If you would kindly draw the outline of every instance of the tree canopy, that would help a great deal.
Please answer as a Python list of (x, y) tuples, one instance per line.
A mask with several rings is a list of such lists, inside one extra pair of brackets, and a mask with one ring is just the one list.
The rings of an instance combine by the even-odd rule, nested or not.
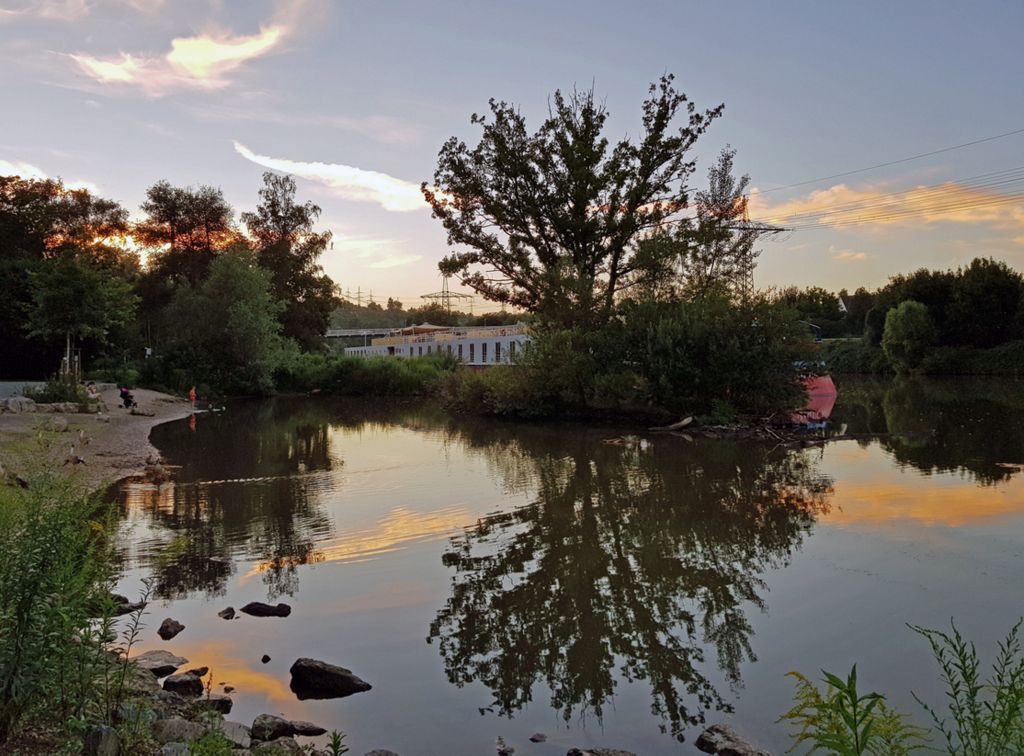
[(260, 202), (254, 212), (243, 213), (240, 218), (254, 241), (259, 265), (271, 272), (273, 296), (285, 303), (281, 318), (284, 336), (294, 338), (304, 349), (320, 348), (332, 312), (338, 302), (334, 284), (323, 272), (318, 260), (326, 249), (332, 236), (330, 231), (316, 232), (314, 226), (321, 213), (320, 207), (311, 202), (300, 204), (295, 201), (296, 183), (291, 177), (265, 171), (263, 175), (264, 185), (259, 193)]
[(537, 314), (539, 324), (602, 323), (609, 317), (618, 294), (631, 283), (638, 266), (637, 243), (681, 214), (689, 205), (689, 179), (696, 167), (689, 150), (722, 110), (722, 105), (702, 112), (675, 88), (671, 74), (651, 85), (642, 109), (641, 133), (637, 139), (623, 138), (613, 145), (604, 133), (609, 113), (592, 90), (554, 93), (548, 118), (531, 134), (519, 109), (505, 102), (490, 100), (490, 116), (473, 115), (471, 121), (481, 129), (481, 139), (474, 148), (453, 136), (441, 149), (433, 185), (422, 184), (423, 194), (446, 230), (449, 244), (458, 249), (441, 262), (442, 273), (453, 274), (488, 299), (509, 304)]

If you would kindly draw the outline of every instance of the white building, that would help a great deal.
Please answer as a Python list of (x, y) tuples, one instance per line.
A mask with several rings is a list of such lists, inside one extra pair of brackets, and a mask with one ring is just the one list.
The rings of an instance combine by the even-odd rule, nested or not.
[(448, 354), (471, 366), (485, 366), (509, 362), (529, 339), (525, 325), (466, 327), (448, 327), (423, 324), (395, 330), (384, 337), (374, 338), (368, 346), (345, 348), (346, 355), (367, 356), (419, 357), (435, 354)]

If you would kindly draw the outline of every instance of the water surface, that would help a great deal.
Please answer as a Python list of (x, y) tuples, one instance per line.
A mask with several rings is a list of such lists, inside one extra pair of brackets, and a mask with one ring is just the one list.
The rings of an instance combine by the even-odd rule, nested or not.
[[(499, 734), (524, 754), (563, 754), (571, 746), (602, 745), (647, 753), (688, 753), (703, 722), (730, 721), (757, 743), (781, 753), (788, 745), (785, 729), (773, 722), (788, 706), (792, 688), (786, 671), (846, 670), (856, 661), (864, 684), (885, 691), (895, 706), (917, 713), (910, 691), (941, 701), (926, 645), (904, 623), (943, 626), (951, 617), (987, 650), (1024, 610), (1019, 583), (1024, 528), (1024, 393), (1019, 382), (979, 380), (882, 383), (843, 380), (830, 431), (866, 434), (860, 439), (794, 450), (772, 445), (649, 435), (609, 444), (629, 431), (573, 425), (531, 425), (450, 417), (429, 404), (292, 398), (233, 405), (225, 412), (157, 427), (152, 440), (171, 463), (182, 466), (175, 484), (124, 486), (124, 589), (132, 594), (150, 577), (155, 601), (143, 648), (164, 647), (212, 668), (215, 680), (235, 686), (233, 719), (246, 722), (265, 710), (345, 730), (353, 754), (386, 747), (403, 754), (486, 754)], [(302, 655), (349, 667), (375, 688), (337, 701), (299, 701), (289, 689), (288, 667)], [(220, 620), (217, 611), (254, 600), (290, 603), (290, 618)], [(152, 631), (166, 615), (184, 622), (187, 630), (165, 644)], [(526, 740), (536, 730), (549, 735), (545, 745)]]

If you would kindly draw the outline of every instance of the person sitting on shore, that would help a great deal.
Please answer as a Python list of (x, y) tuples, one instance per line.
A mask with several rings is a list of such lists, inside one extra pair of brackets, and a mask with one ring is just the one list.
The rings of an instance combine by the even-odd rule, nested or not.
[(96, 404), (99, 412), (104, 412), (109, 411), (103, 399), (102, 394), (94, 382), (91, 381), (86, 384), (86, 392), (88, 401)]

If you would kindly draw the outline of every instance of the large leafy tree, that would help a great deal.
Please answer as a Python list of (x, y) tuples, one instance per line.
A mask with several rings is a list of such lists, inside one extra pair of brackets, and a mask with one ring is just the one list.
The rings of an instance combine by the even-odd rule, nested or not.
[(489, 117), (474, 115), (471, 121), (483, 131), (475, 148), (453, 137), (441, 148), (433, 186), (422, 185), (424, 196), (447, 231), (448, 243), (458, 249), (441, 262), (442, 272), (455, 275), (486, 298), (538, 313), (538, 324), (600, 326), (610, 315), (618, 294), (629, 285), (642, 260), (636, 255), (638, 242), (673, 219), (681, 220), (690, 200), (688, 181), (696, 166), (689, 151), (723, 106), (700, 112), (673, 84), (673, 76), (667, 75), (651, 86), (642, 110), (642, 128), (637, 140), (624, 138), (612, 145), (604, 132), (609, 113), (592, 91), (555, 92), (549, 116), (533, 134), (516, 106), (491, 100)]
[(318, 261), (331, 239), (330, 231), (316, 232), (314, 226), (321, 212), (320, 207), (311, 202), (299, 203), (295, 200), (296, 184), (291, 177), (268, 172), (263, 174), (264, 186), (259, 192), (260, 202), (255, 211), (243, 213), (241, 219), (255, 243), (258, 263), (271, 273), (273, 295), (285, 304), (281, 317), (284, 335), (293, 338), (306, 349), (320, 348), (337, 300), (334, 283), (324, 273)]
[(169, 321), (174, 324), (166, 357), (173, 369), (182, 371), (186, 384), (204, 382), (223, 391), (239, 393), (267, 393), (273, 389), (273, 372), (279, 363), (287, 342), (281, 338), (278, 317), (283, 306), (272, 294), (270, 274), (257, 264), (249, 250), (238, 248), (218, 257), (211, 265), (209, 275), (198, 287), (184, 286), (177, 291), (167, 313)]
[[(69, 333), (85, 330), (93, 337), (104, 334), (100, 341), (109, 339), (115, 322), (121, 320), (113, 300), (124, 301), (124, 282), (131, 280), (137, 270), (137, 260), (106, 241), (127, 231), (127, 213), (118, 203), (94, 195), (88, 191), (67, 189), (60, 180), (36, 180), (7, 175), (0, 178), (0, 351), (4, 356), (0, 369), (7, 377), (37, 376), (53, 368), (53, 353), (48, 342), (59, 329), (62, 342)], [(94, 278), (108, 285), (95, 299), (68, 297), (60, 312), (47, 313), (42, 319), (38, 304), (44, 300), (54, 302), (82, 284), (85, 278)], [(65, 310), (81, 315), (98, 301), (105, 301), (109, 293), (112, 299), (107, 303), (113, 320), (86, 318), (81, 328), (70, 330), (52, 328)], [(44, 338), (30, 339), (26, 323), (36, 335)], [(68, 274), (68, 281), (60, 281), (59, 270)]]
[(233, 211), (219, 188), (209, 186), (191, 187), (176, 187), (165, 181), (159, 181), (147, 190), (147, 199), (140, 207), (147, 216), (135, 226), (133, 234), (140, 243), (157, 250), (150, 258), (151, 269), (159, 278), (171, 281), (184, 279), (194, 286), (206, 277), (212, 259), (239, 241), (239, 235), (233, 224)]
[(81, 340), (87, 339), (101, 346), (108, 344), (112, 333), (124, 327), (133, 317), (138, 302), (130, 283), (116, 272), (87, 263), (80, 258), (68, 255), (42, 267), (31, 274), (32, 305), (29, 309), (26, 326), (30, 335), (49, 343), (65, 342), (69, 347)]

